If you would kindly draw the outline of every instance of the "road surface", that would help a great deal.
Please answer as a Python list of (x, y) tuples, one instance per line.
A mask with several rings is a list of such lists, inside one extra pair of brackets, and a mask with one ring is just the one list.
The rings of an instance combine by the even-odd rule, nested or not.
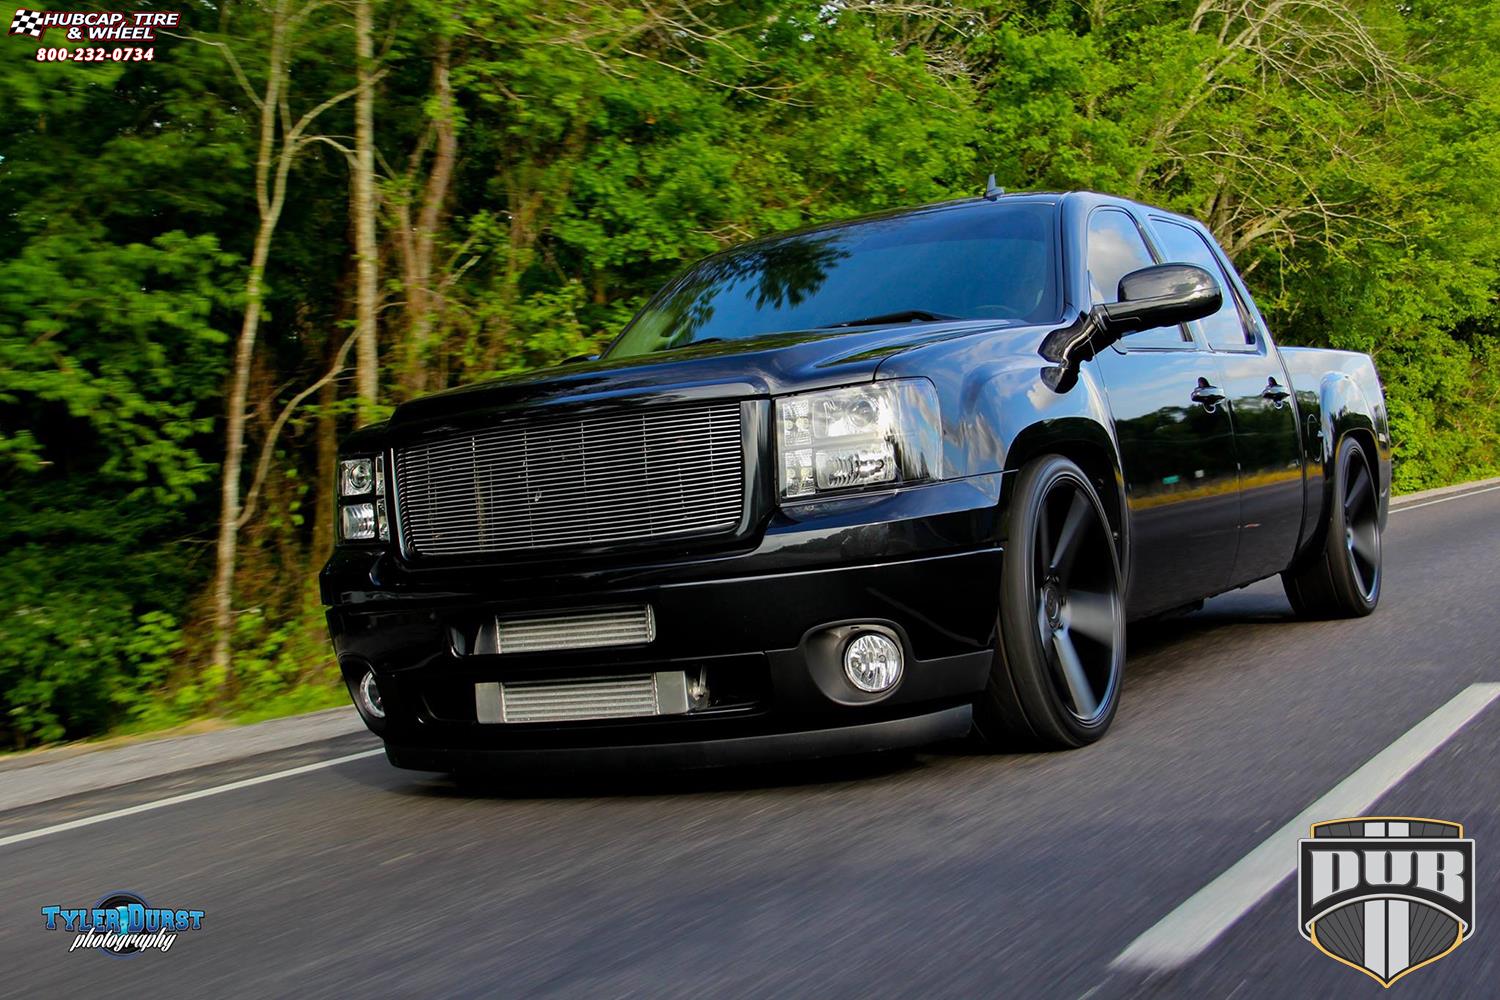
[[(1500, 975), (1500, 703), (1479, 686), (1500, 681), (1500, 489), (1393, 511), (1387, 537), (1384, 600), (1370, 620), (1296, 623), (1275, 581), (1219, 598), (1186, 619), (1133, 629), (1124, 701), (1112, 734), (1100, 745), (1066, 754), (984, 757), (952, 749), (760, 771), (502, 787), (476, 798), (441, 777), (396, 771), (372, 755), (156, 807), (161, 800), (362, 752), (376, 745), (364, 735), (0, 813), (0, 994), (33, 997), (158, 989), (161, 996), (685, 996), (1332, 997), (1385, 996), (1375, 982), (1324, 957), (1298, 935), (1293, 881), (1294, 837), (1281, 829), (1330, 792), (1372, 796), (1367, 813), (1459, 820), (1477, 842), (1477, 934), (1451, 955), (1395, 984), (1389, 996), (1493, 997)], [(119, 958), (68, 950), (72, 935), (43, 930), (40, 906), (88, 904), (117, 889), (136, 890), (154, 904), (206, 910), (203, 930), (182, 933), (168, 953)], [(1207, 920), (1229, 928), (1201, 945), (1178, 945)], [(144, 804), (139, 812), (19, 839), (70, 822)], [(1266, 895), (1244, 888), (1263, 878), (1272, 867)]]

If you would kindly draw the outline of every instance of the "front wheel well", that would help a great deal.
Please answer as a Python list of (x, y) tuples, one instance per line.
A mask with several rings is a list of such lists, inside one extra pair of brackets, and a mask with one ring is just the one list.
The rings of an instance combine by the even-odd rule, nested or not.
[[(1123, 478), (1108, 446), (1091, 435), (1080, 434), (1061, 437), (1049, 434), (1044, 437), (1040, 435), (1021, 435), (1007, 453), (1006, 471), (1019, 470), (1036, 458), (1048, 454), (1059, 454), (1078, 465), (1094, 485), (1103, 504), (1123, 567), (1126, 561), (1126, 522)], [(1018, 477), (1011, 475), (1008, 479), (1012, 487)]]

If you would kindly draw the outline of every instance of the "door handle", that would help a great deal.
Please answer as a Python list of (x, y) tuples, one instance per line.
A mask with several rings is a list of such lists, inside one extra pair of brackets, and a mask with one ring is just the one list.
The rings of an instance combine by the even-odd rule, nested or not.
[(1206, 379), (1199, 377), (1197, 387), (1191, 392), (1191, 399), (1195, 402), (1203, 405), (1211, 411), (1216, 406), (1225, 401), (1226, 396), (1219, 388), (1211, 384)]
[(1262, 397), (1271, 401), (1277, 408), (1281, 407), (1291, 394), (1290, 390), (1277, 382), (1274, 377), (1269, 377), (1267, 386), (1261, 393)]

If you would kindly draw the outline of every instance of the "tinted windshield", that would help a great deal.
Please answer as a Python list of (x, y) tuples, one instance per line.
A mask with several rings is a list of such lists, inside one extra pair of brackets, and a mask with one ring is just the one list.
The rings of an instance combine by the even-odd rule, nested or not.
[(1054, 208), (1048, 204), (1004, 203), (855, 223), (762, 242), (708, 258), (663, 289), (631, 323), (608, 351), (610, 358), (640, 355), (709, 341), (746, 339), (776, 333), (853, 325), (871, 321), (919, 322), (950, 318), (1047, 322), (1057, 315), (1053, 244)]

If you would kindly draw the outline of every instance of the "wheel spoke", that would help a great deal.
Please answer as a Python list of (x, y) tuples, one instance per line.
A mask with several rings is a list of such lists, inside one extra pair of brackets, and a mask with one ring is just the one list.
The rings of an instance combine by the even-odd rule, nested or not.
[(1116, 617), (1114, 603), (1108, 594), (1085, 591), (1071, 591), (1067, 597), (1069, 629), (1104, 646), (1112, 648), (1115, 640)]
[(1378, 546), (1372, 531), (1356, 528), (1352, 533), (1352, 545), (1356, 555), (1372, 568), (1378, 564), (1379, 558)]
[(1065, 582), (1068, 580), (1073, 562), (1081, 543), (1089, 513), (1087, 500), (1082, 492), (1075, 490), (1050, 563), (1049, 569)]
[(1356, 466), (1351, 475), (1348, 491), (1345, 501), (1346, 514), (1360, 510), (1366, 497), (1371, 489), (1370, 475), (1364, 465), (1361, 463)]
[(1071, 638), (1065, 630), (1053, 633), (1053, 644), (1065, 683), (1072, 699), (1075, 711), (1082, 719), (1090, 719), (1097, 713), (1098, 705), (1084, 669)]
[(1052, 543), (1048, 505), (1049, 497), (1044, 497), (1038, 509), (1036, 528), (1036, 540), (1037, 570), (1040, 576), (1045, 576), (1051, 566), (1052, 558)]

